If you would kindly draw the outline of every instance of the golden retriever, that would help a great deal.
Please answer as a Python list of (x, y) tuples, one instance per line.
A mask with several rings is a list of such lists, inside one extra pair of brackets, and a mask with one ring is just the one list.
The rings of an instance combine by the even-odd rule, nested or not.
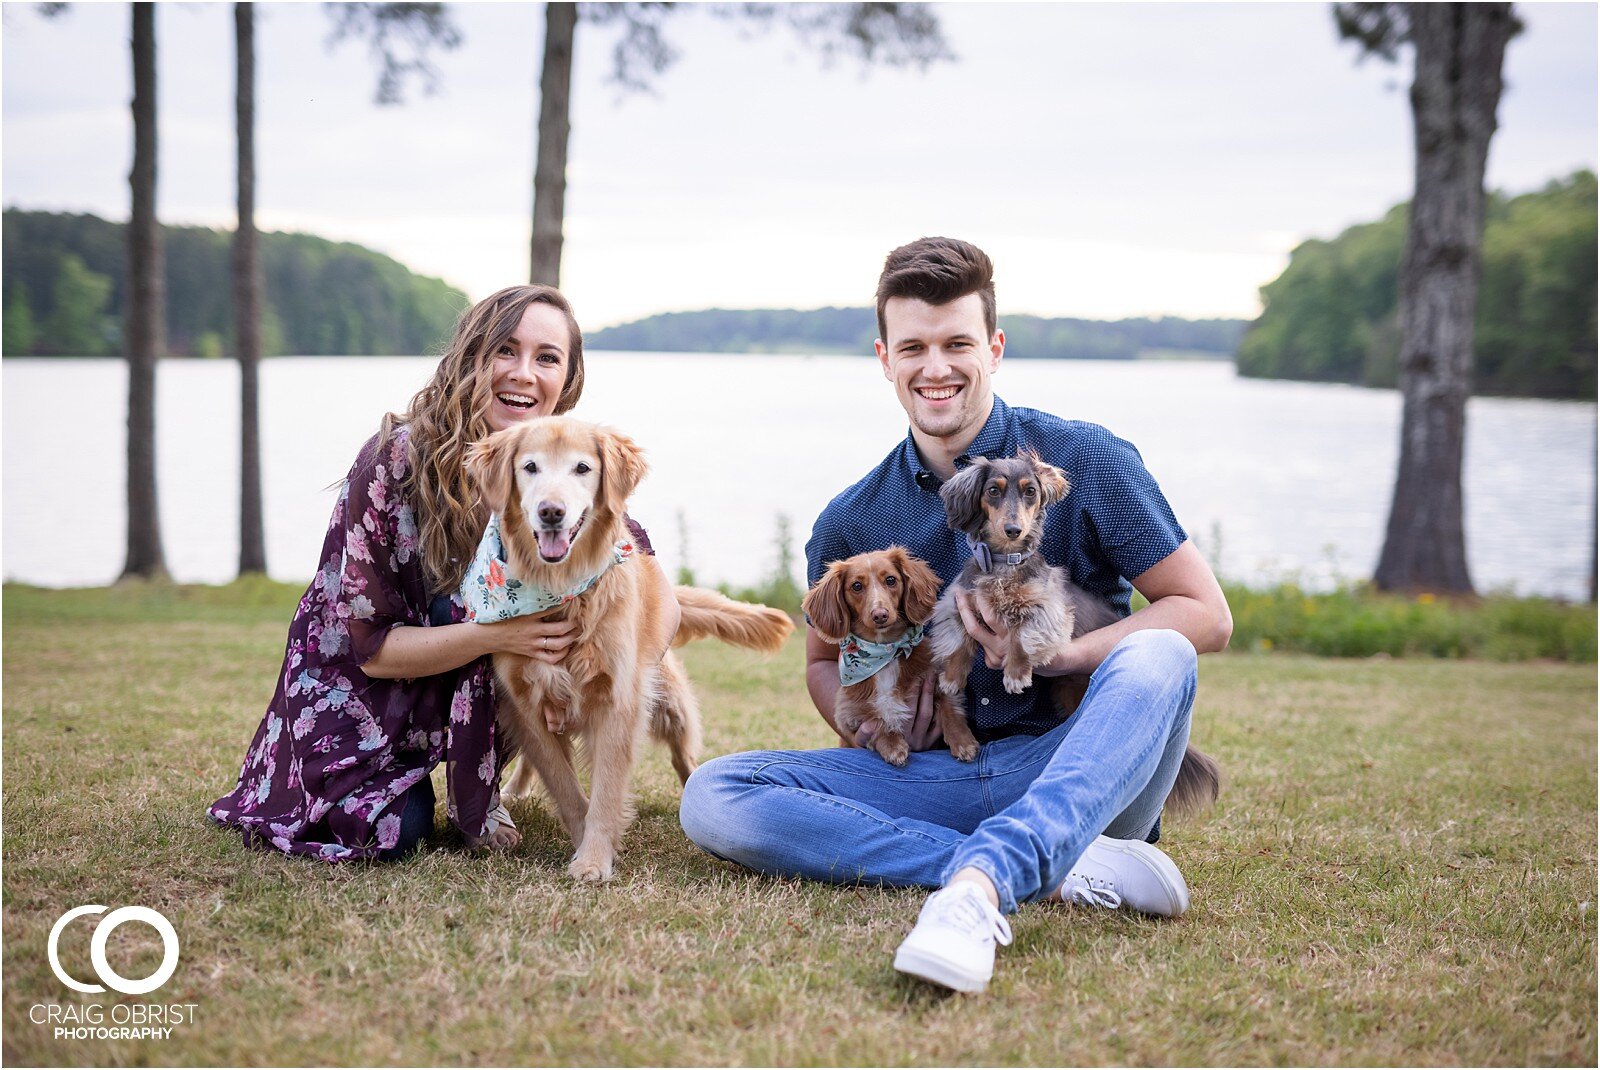
[[(939, 593), (939, 578), (925, 562), (896, 545), (884, 550), (860, 554), (833, 562), (802, 603), (813, 630), (824, 640), (841, 645), (841, 659), (859, 651), (861, 639), (876, 644), (896, 644), (931, 618)], [(930, 642), (923, 640), (897, 654), (866, 678), (840, 687), (835, 700), (834, 719), (839, 729), (852, 736), (860, 725), (876, 718), (880, 727), (871, 744), (878, 754), (894, 766), (905, 765), (910, 753), (905, 734), (910, 728), (922, 685), (936, 670)], [(935, 691), (934, 718), (952, 755), (965, 762), (977, 757), (979, 746), (958, 703), (941, 691)]]
[[(794, 628), (790, 618), (778, 610), (739, 603), (707, 590), (669, 587), (659, 570), (637, 554), (606, 568), (618, 543), (632, 541), (625, 523), (625, 502), (648, 470), (642, 452), (632, 440), (612, 430), (567, 417), (547, 417), (493, 434), (473, 446), (466, 465), (486, 504), (500, 517), (507, 576), (552, 591), (566, 591), (605, 569), (591, 588), (548, 614), (577, 622), (578, 636), (559, 666), (505, 653), (493, 657), (499, 689), (498, 723), (511, 751), (524, 759), (509, 793), (525, 793), (536, 770), (576, 848), (568, 873), (580, 880), (610, 880), (620, 839), (632, 817), (629, 782), (636, 742), (644, 729), (667, 746), (678, 776), (685, 781), (696, 766), (700, 735), (698, 706), (680, 661), (670, 651), (657, 663), (655, 653), (668, 649), (660, 603), (676, 596), (682, 615), (674, 645), (707, 635), (768, 652), (778, 649)], [(591, 774), (587, 799), (574, 767), (568, 732), (583, 739)], [(564, 724), (552, 733), (542, 710), (548, 705), (564, 713)]]

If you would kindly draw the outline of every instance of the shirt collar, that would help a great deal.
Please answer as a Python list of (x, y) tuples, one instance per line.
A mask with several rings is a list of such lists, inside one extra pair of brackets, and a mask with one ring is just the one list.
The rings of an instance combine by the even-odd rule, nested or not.
[[(1012, 455), (1017, 450), (1010, 408), (998, 395), (994, 395), (991, 412), (984, 425), (964, 453), (956, 457), (956, 468), (964, 467), (974, 457), (1003, 457)], [(936, 489), (940, 483), (939, 477), (925, 466), (909, 428), (903, 444), (903, 455), (913, 480), (920, 486)]]

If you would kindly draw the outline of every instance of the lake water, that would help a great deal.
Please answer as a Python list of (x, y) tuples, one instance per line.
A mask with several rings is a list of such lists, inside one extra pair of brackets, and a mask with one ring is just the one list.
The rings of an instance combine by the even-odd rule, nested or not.
[[(1295, 575), (1314, 588), (1371, 574), (1381, 542), (1395, 467), (1400, 399), (1393, 391), (1236, 378), (1230, 363), (1011, 361), (995, 377), (996, 390), (1009, 402), (1103, 424), (1136, 444), (1195, 541), (1229, 578), (1264, 583)], [(585, 399), (574, 414), (623, 428), (648, 450), (653, 469), (632, 503), (670, 573), (686, 557), (702, 582), (757, 582), (774, 570), (778, 515), (789, 516), (798, 561), (813, 519), (830, 498), (880, 460), (906, 432), (903, 414), (875, 362), (864, 358), (604, 353), (590, 354)], [(7, 360), (3, 362), (3, 496), (0, 567), (5, 578), (50, 586), (99, 585), (115, 580), (124, 560), (126, 367), (119, 361)], [(1596, 406), (1592, 403), (1475, 399), (1470, 404), (1465, 488), (1469, 561), (1479, 590), (1584, 597), (1594, 545)], [(314, 571), (338, 481), (385, 411), (401, 409), (433, 369), (431, 358), (277, 358), (264, 362), (261, 375), (267, 549), (272, 576), (302, 582)], [(238, 370), (230, 361), (167, 361), (158, 372), (158, 468), (165, 553), (172, 575), (185, 582), (226, 582), (237, 565)]]

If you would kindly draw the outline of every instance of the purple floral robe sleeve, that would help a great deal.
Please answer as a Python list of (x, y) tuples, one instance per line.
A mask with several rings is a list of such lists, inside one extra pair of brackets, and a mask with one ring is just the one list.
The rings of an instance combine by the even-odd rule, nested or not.
[[(400, 826), (398, 799), (443, 760), (446, 766), (450, 819), (467, 837), (481, 837), (498, 789), (499, 761), (495, 731), (493, 674), (488, 657), (436, 676), (407, 680), (370, 679), (361, 671), (395, 625), (431, 625), (415, 513), (400, 491), (407, 473), (406, 436), (402, 430), (379, 453), (376, 439), (367, 442), (350, 473), (333, 512), (318, 573), (297, 607), (274, 697), (245, 757), (236, 788), (208, 808), (213, 820), (244, 832), (247, 842), (334, 861), (367, 858), (396, 843)], [(465, 619), (459, 595), (451, 598), (451, 624)]]

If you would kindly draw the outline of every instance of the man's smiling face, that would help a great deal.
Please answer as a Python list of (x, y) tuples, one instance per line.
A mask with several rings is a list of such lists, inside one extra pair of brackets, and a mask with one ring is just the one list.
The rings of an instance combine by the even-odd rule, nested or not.
[(989, 415), (992, 405), (991, 377), (1003, 356), (1004, 333), (997, 329), (991, 337), (987, 332), (981, 297), (976, 292), (937, 306), (916, 298), (892, 297), (884, 305), (885, 338), (877, 340), (875, 348), (886, 378), (891, 381), (914, 429), (930, 439), (955, 440), (962, 448), (974, 438)]

